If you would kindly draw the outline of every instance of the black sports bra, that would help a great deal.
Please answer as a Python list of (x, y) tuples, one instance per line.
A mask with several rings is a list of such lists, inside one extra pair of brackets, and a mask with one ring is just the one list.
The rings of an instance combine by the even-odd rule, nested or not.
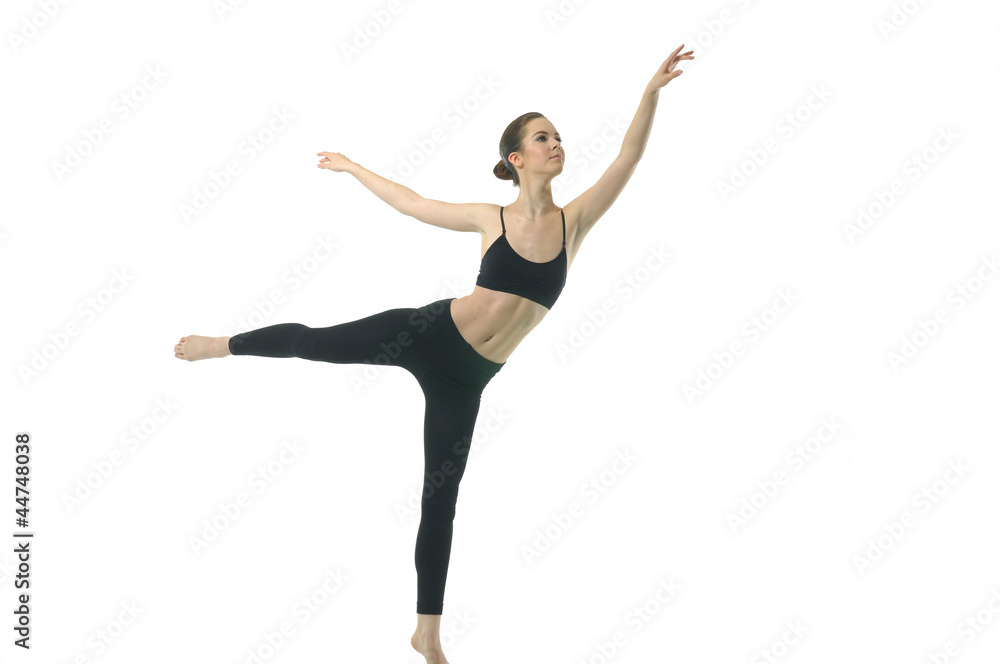
[(561, 209), (563, 232), (563, 247), (559, 255), (549, 262), (539, 263), (527, 260), (515, 252), (507, 240), (502, 207), (501, 208), (502, 235), (488, 249), (483, 257), (476, 285), (492, 290), (510, 293), (524, 297), (540, 304), (550, 309), (561, 293), (565, 284), (568, 266), (565, 245), (565, 216)]

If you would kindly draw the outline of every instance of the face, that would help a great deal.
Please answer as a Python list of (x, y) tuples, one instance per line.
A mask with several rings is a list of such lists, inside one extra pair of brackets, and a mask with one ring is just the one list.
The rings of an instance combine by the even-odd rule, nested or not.
[(520, 158), (524, 166), (544, 171), (548, 169), (561, 170), (565, 159), (565, 155), (561, 142), (561, 137), (551, 122), (545, 118), (536, 118), (527, 123), (521, 151), (517, 154)]

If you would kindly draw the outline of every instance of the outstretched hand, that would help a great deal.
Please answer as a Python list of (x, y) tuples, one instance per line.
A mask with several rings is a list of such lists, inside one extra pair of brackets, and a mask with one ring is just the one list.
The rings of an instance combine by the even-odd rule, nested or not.
[(682, 70), (674, 70), (681, 60), (692, 60), (694, 58), (692, 49), (686, 52), (678, 55), (679, 51), (683, 48), (684, 44), (682, 44), (669, 55), (667, 59), (663, 62), (658, 70), (647, 86), (647, 91), (651, 92), (663, 87), (672, 80), (684, 72)]
[(334, 152), (320, 152), (316, 155), (323, 157), (317, 165), (318, 167), (338, 172), (346, 171), (348, 167), (352, 164), (351, 160), (342, 154)]

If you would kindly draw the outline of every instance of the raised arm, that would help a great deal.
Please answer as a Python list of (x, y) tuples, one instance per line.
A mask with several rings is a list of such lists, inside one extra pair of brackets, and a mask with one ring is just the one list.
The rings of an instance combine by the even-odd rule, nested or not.
[(576, 207), (579, 223), (579, 235), (581, 239), (605, 213), (616, 200), (633, 174), (644, 151), (650, 134), (660, 89), (683, 72), (674, 69), (681, 60), (693, 59), (692, 50), (679, 55), (682, 44), (664, 61), (644, 91), (637, 112), (625, 135), (619, 154), (596, 183), (565, 207)]
[(366, 169), (339, 153), (331, 152), (320, 152), (321, 159), (317, 167), (337, 172), (347, 172), (351, 174), (378, 197), (401, 213), (428, 224), (455, 231), (473, 231), (482, 232), (478, 222), (480, 217), (477, 210), (478, 204), (454, 204), (424, 198), (406, 186), (388, 180)]

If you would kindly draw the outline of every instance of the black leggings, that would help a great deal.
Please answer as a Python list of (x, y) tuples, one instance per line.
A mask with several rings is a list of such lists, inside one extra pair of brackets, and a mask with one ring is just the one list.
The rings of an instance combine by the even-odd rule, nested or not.
[(482, 356), (461, 336), (451, 316), (450, 303), (455, 298), (446, 298), (421, 307), (392, 309), (357, 320), (323, 328), (311, 328), (298, 323), (282, 323), (238, 334), (228, 340), (231, 354), (284, 358), (289, 357), (343, 364), (387, 364), (404, 368), (416, 378), (425, 396), (424, 439), (424, 483), (421, 500), (421, 517), (416, 541), (415, 560), (417, 575), (417, 614), (442, 614), (444, 592), (450, 556), (455, 512), (459, 485), (465, 469), (483, 389), (505, 363), (496, 363)]

